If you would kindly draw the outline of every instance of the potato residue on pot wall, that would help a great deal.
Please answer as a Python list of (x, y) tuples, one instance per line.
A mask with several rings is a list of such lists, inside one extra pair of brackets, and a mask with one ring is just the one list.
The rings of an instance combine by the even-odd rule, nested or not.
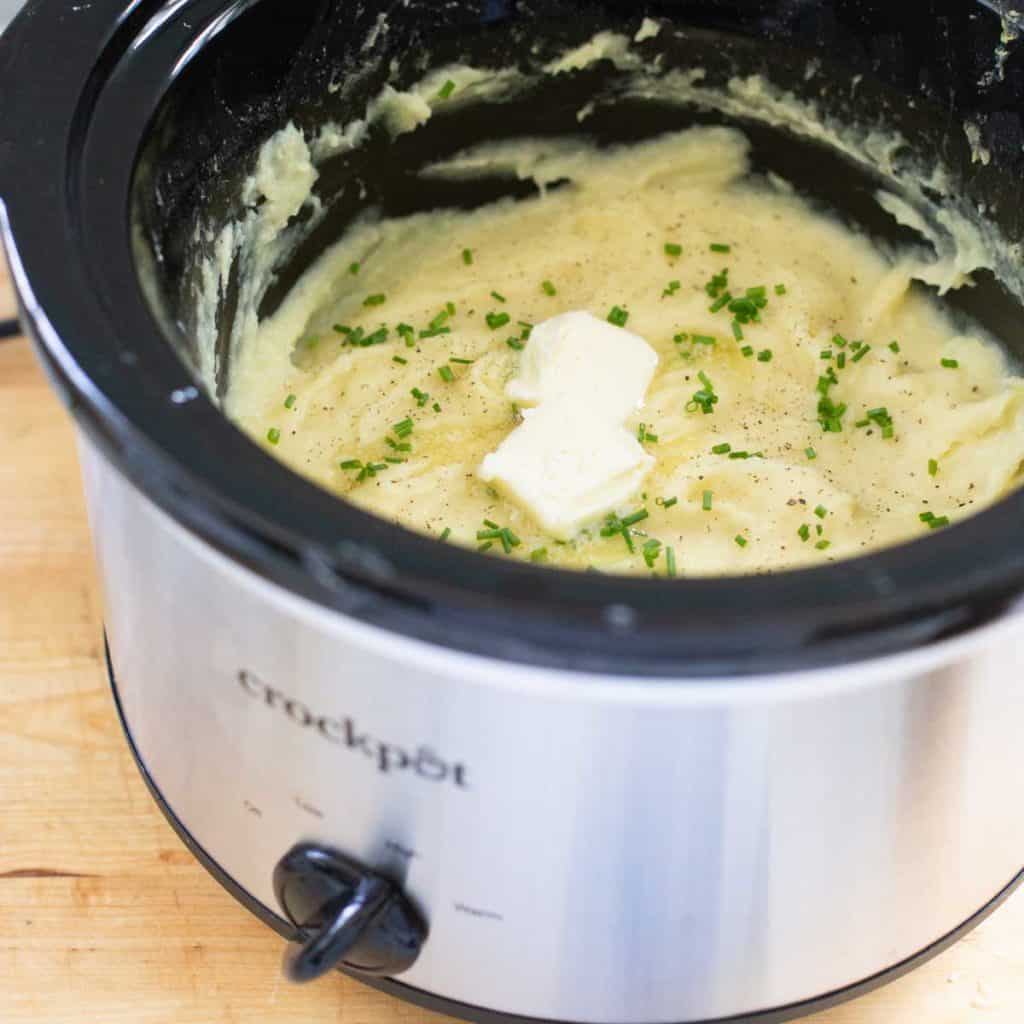
[[(227, 413), (288, 464), (323, 486), (386, 518), (475, 548), (508, 528), (510, 556), (615, 572), (667, 572), (670, 548), (677, 573), (743, 573), (817, 563), (910, 538), (986, 505), (1014, 485), (1024, 452), (1024, 382), (1007, 375), (999, 349), (979, 336), (959, 333), (934, 300), (911, 287), (917, 256), (891, 261), (836, 221), (817, 213), (784, 186), (749, 176), (744, 136), (730, 129), (696, 129), (648, 143), (599, 153), (582, 144), (526, 142), (474, 152), (434, 175), (516, 159), (540, 179), (573, 183), (532, 200), (501, 202), (470, 213), (440, 212), (363, 224), (349, 232), (239, 351), (227, 403)], [(517, 412), (503, 394), (534, 324), (570, 309), (606, 316), (616, 306), (660, 354), (659, 370), (635, 425), (657, 465), (634, 500), (616, 511), (619, 523), (644, 510), (643, 519), (610, 533), (604, 520), (566, 545), (544, 535), (521, 507), (496, 495), (476, 474), (481, 461), (517, 424)], [(706, 413), (695, 395), (709, 386), (717, 400)]]

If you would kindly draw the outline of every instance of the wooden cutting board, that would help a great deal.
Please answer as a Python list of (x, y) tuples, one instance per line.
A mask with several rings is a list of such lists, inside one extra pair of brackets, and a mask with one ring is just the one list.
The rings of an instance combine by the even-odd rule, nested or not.
[[(0, 1024), (319, 1024), (403, 1024), (444, 1020), (337, 976), (303, 988), (289, 986), (280, 979), (281, 941), (230, 899), (186, 852), (149, 799), (120, 734), (101, 662), (101, 619), (70, 422), (49, 390), (25, 340), (0, 341), (0, 754)], [(1024, 892), (961, 943), (919, 971), (871, 996), (810, 1019), (811, 1024), (1020, 1024), (1024, 1019)], [(12, 313), (13, 299), (0, 267), (0, 319)]]

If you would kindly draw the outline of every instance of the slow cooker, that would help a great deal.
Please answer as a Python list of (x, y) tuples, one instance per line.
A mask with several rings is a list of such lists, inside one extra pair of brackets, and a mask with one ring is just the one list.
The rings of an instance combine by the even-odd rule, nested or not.
[[(27, 331), (79, 427), (84, 478), (104, 593), (111, 681), (126, 733), (152, 794), (194, 854), (247, 907), (289, 941), (287, 972), (301, 981), (337, 968), (409, 1001), (471, 1019), (614, 1023), (784, 1019), (851, 997), (902, 973), (949, 944), (1007, 897), (1024, 869), (1024, 618), (1024, 493), (921, 541), (820, 568), (747, 578), (656, 580), (561, 572), (454, 548), (359, 512), (288, 471), (228, 422), (217, 405), (230, 369), (232, 326), (252, 265), (237, 248), (215, 312), (213, 381), (201, 378), (197, 295), (216, 232), (244, 213), (241, 184), (265, 139), (290, 122), (311, 137), (326, 121), (349, 122), (381, 88), (459, 60), (494, 69), (531, 66), (605, 31), (625, 31), (658, 70), (701, 66), (709, 84), (750, 72), (815, 103), (825, 119), (883, 123), (908, 139), (907, 158), (940, 160), (961, 199), (1012, 244), (1024, 236), (1024, 70), (1014, 45), (1021, 18), (1013, 3), (944, 0), (899, 5), (876, 0), (307, 0), (30, 0), (0, 44), (0, 221)], [(604, 144), (694, 124), (742, 120), (758, 162), (879, 237), (897, 231), (871, 199), (887, 168), (795, 123), (621, 88), (621, 68), (601, 60), (571, 75), (535, 79), (518, 94), (469, 104), (397, 140), (375, 135), (320, 167), (318, 218), (293, 218), (272, 275), (260, 284), (261, 312), (272, 311), (293, 282), (367, 204), (398, 212), (526, 194), (528, 184), (510, 179), (428, 186), (415, 170), (479, 140), (581, 132)], [(1020, 290), (1009, 265), (951, 299), (1024, 356)], [(585, 123), (575, 113), (596, 94), (605, 98)]]

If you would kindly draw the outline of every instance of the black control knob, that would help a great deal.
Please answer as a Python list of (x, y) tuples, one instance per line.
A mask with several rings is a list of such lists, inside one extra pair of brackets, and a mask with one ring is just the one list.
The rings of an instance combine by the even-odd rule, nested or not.
[(428, 931), (420, 916), (394, 883), (337, 852), (310, 844), (296, 845), (275, 867), (274, 886), (279, 904), (296, 931), (296, 945), (289, 949), (284, 966), (290, 981), (308, 982), (339, 966), (369, 975), (392, 976), (410, 968), (417, 958)]

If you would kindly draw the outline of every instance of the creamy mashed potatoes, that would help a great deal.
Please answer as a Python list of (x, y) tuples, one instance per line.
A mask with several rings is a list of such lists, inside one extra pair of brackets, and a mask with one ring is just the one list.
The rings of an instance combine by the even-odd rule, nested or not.
[[(597, 152), (582, 143), (518, 144), (515, 160), (540, 182), (569, 181), (530, 200), (504, 201), (470, 212), (443, 211), (356, 225), (301, 281), (278, 312), (238, 347), (226, 402), (226, 413), (287, 464), (321, 486), (382, 517), (459, 544), (552, 565), (617, 573), (723, 575), (823, 564), (919, 536), (976, 512), (1017, 485), (1024, 449), (1024, 387), (991, 341), (954, 323), (934, 296), (912, 283), (921, 270), (920, 254), (892, 255), (813, 207), (784, 185), (750, 175), (746, 138), (730, 128), (699, 128), (638, 145)], [(656, 349), (660, 362), (634, 427), (655, 464), (633, 498), (565, 543), (545, 534), (528, 511), (482, 482), (477, 470), (522, 419), (504, 389), (519, 367), (533, 324), (578, 309), (626, 326)], [(436, 174), (454, 174), (510, 159), (508, 147), (479, 151)]]

